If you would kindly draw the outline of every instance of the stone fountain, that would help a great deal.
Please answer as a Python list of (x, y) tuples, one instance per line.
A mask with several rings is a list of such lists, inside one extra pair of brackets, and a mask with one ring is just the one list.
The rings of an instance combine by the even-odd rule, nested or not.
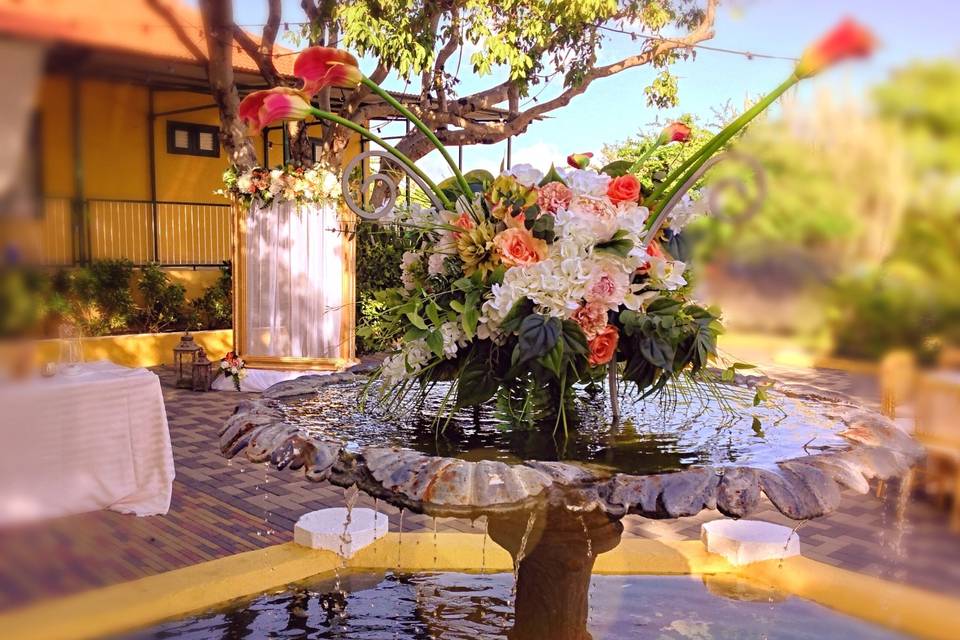
[(862, 408), (848, 396), (806, 385), (780, 383), (758, 376), (737, 376), (728, 388), (749, 389), (759, 384), (773, 388), (773, 398), (792, 399), (832, 421), (839, 445), (815, 448), (804, 446), (802, 453), (770, 464), (731, 463), (691, 465), (679, 470), (642, 474), (612, 472), (571, 460), (473, 460), (435, 455), (397, 446), (356, 446), (318, 433), (289, 417), (288, 408), (344, 384), (360, 384), (365, 378), (348, 372), (324, 376), (312, 375), (276, 384), (258, 399), (242, 403), (220, 432), (221, 451), (230, 458), (243, 452), (248, 459), (280, 469), (303, 470), (308, 480), (358, 488), (397, 507), (436, 517), (487, 517), (489, 537), (513, 555), (517, 571), (514, 638), (587, 638), (588, 589), (594, 558), (618, 545), (622, 529), (620, 521), (627, 514), (659, 519), (692, 516), (704, 509), (714, 509), (731, 518), (742, 518), (756, 510), (764, 496), (789, 519), (805, 520), (827, 514), (838, 507), (842, 488), (866, 494), (871, 479), (885, 480), (903, 475), (922, 456), (922, 448), (883, 416)]

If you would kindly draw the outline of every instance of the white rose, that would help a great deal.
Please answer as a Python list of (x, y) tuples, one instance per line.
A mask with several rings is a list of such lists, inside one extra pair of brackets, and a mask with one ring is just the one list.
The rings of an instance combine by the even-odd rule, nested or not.
[(238, 372), (238, 371), (237, 367), (230, 367), (230, 372), (232, 375), (236, 375)]
[(502, 173), (515, 177), (523, 186), (536, 186), (543, 179), (544, 174), (533, 166), (529, 164), (518, 164), (506, 170)]

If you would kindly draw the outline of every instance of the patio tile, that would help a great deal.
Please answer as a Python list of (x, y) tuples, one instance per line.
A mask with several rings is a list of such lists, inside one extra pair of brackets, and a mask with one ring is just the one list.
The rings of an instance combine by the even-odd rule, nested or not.
[[(106, 511), (80, 515), (34, 526), (0, 531), (0, 609), (50, 596), (61, 595), (166, 571), (211, 559), (292, 540), (293, 523), (305, 511), (344, 505), (344, 490), (325, 483), (310, 483), (295, 472), (269, 471), (242, 458), (224, 461), (217, 447), (217, 430), (245, 394), (226, 392), (196, 393), (172, 388), (170, 371), (160, 368), (177, 473), (170, 512), (165, 516), (137, 518)], [(898, 534), (894, 492), (889, 490), (885, 499), (845, 493), (839, 512), (805, 524), (799, 529), (804, 555), (835, 565), (960, 596), (960, 539), (947, 531), (945, 514), (918, 498), (909, 501), (906, 530)], [(633, 516), (624, 519), (624, 536), (668, 540), (699, 539), (700, 524), (722, 516), (712, 511), (688, 519), (652, 521)], [(869, 380), (835, 371), (777, 371), (782, 375), (857, 394), (875, 404), (875, 388)], [(437, 519), (411, 513), (403, 513), (403, 531), (483, 531), (483, 523), (454, 519)], [(361, 494), (355, 504), (388, 514), (391, 532), (399, 530), (399, 509)], [(768, 504), (751, 518), (795, 526)]]

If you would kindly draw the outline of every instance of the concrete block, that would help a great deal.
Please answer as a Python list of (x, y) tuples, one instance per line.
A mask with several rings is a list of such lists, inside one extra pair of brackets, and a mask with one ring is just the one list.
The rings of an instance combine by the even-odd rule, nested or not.
[(386, 515), (367, 508), (354, 508), (349, 513), (349, 523), (347, 523), (348, 513), (347, 508), (329, 508), (306, 513), (297, 520), (294, 529), (294, 541), (304, 546), (331, 551), (345, 558), (350, 558), (360, 550), (387, 534), (389, 521)]
[(799, 535), (788, 527), (760, 521), (746, 520), (721, 519), (705, 523), (701, 526), (701, 540), (709, 552), (723, 556), (732, 564), (738, 566), (768, 560), (777, 560), (800, 555)]

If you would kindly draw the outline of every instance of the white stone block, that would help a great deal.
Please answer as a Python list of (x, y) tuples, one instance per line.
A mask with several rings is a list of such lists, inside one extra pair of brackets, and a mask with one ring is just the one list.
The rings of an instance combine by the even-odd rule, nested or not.
[(347, 508), (330, 508), (306, 513), (298, 519), (294, 529), (294, 541), (304, 546), (331, 551), (345, 558), (350, 558), (360, 550), (387, 534), (389, 522), (387, 515), (367, 508), (354, 508), (349, 513), (349, 523), (347, 523), (348, 513)]
[(701, 530), (701, 540), (709, 552), (724, 556), (731, 564), (739, 566), (767, 560), (777, 560), (800, 555), (799, 535), (790, 528), (761, 521), (747, 520), (720, 519), (702, 524)]

